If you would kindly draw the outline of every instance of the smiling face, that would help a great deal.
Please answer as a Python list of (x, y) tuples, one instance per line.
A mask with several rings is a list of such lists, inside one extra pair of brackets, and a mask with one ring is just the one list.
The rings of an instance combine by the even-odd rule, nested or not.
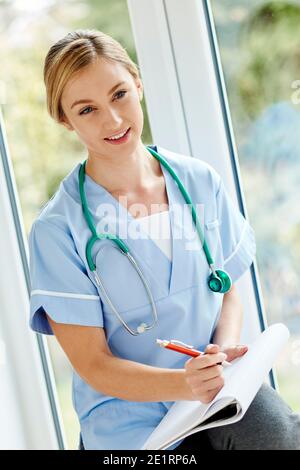
[[(141, 80), (135, 79), (121, 63), (100, 58), (95, 62), (76, 73), (68, 82), (63, 91), (61, 102), (65, 117), (62, 123), (67, 129), (75, 131), (79, 139), (87, 148), (90, 156), (109, 156), (114, 153), (127, 155), (134, 152), (137, 146), (141, 144), (141, 137), (144, 120), (142, 109), (140, 102), (143, 96), (143, 89)], [(128, 140), (124, 143), (115, 146), (104, 139), (128, 129), (131, 128)], [(80, 103), (76, 101), (85, 101)]]

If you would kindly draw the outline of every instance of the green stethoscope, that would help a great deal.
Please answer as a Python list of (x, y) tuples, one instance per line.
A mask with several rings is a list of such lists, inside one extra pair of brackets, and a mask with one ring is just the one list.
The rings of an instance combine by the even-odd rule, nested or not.
[[(147, 282), (141, 270), (133, 256), (129, 253), (129, 249), (123, 241), (115, 235), (107, 233), (103, 234), (98, 234), (95, 227), (92, 216), (88, 208), (84, 187), (86, 159), (81, 165), (79, 172), (79, 189), (82, 207), (85, 219), (92, 234), (86, 246), (86, 256), (89, 268), (93, 273), (96, 282), (101, 290), (104, 297), (119, 320), (130, 334), (136, 336), (154, 327), (158, 320), (156, 308), (154, 300)], [(117, 245), (116, 248), (127, 257), (137, 272), (144, 286), (151, 304), (154, 321), (151, 326), (141, 322), (136, 331), (132, 330), (124, 321), (116, 309), (108, 295), (99, 275), (92, 257), (92, 249), (95, 242), (102, 239), (110, 239)], [(232, 285), (232, 281), (228, 273), (219, 269), (215, 270), (214, 262), (204, 238), (196, 212), (190, 197), (180, 180), (173, 170), (163, 157), (158, 154), (158, 153), (148, 146), (147, 149), (166, 168), (177, 183), (184, 198), (191, 208), (193, 221), (196, 227), (211, 273), (208, 279), (208, 286), (211, 291), (218, 293), (225, 293), (229, 291)]]

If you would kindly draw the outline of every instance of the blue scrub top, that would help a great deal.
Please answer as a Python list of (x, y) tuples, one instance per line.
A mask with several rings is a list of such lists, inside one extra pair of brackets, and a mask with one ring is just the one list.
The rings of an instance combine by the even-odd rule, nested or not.
[[(87, 201), (98, 231), (114, 233), (128, 237), (123, 239), (141, 268), (150, 286), (157, 308), (158, 324), (152, 329), (138, 336), (129, 334), (116, 317), (98, 289), (87, 263), (85, 252), (87, 242), (91, 235), (83, 216), (78, 187), (79, 163), (63, 180), (55, 194), (42, 209), (32, 227), (29, 237), (31, 283), (30, 327), (40, 333), (53, 334), (44, 312), (56, 322), (104, 328), (108, 344), (113, 354), (117, 357), (161, 368), (182, 368), (189, 357), (157, 346), (156, 339), (176, 339), (203, 350), (211, 340), (221, 311), (223, 295), (208, 290), (207, 281), (210, 272), (205, 256), (183, 197), (176, 183), (168, 171), (161, 165), (166, 184), (170, 215), (172, 238), (172, 261), (168, 258), (152, 239), (141, 231), (138, 237), (138, 221), (103, 187), (86, 174), (85, 187)], [(234, 282), (251, 266), (255, 253), (254, 231), (232, 202), (219, 175), (210, 165), (199, 159), (176, 153), (158, 146), (152, 147), (165, 158), (182, 181), (203, 220), (205, 237), (217, 268), (226, 270)], [(73, 370), (73, 405), (79, 417), (83, 442), (86, 449), (141, 449), (145, 441), (174, 402), (133, 402), (102, 394), (94, 389)], [(134, 329), (143, 321), (151, 325), (153, 320), (151, 307), (139, 280), (126, 258), (119, 253), (111, 240), (98, 240), (93, 249), (93, 257), (106, 288), (115, 306), (127, 323)], [(179, 445), (180, 441), (170, 446), (170, 451)]]

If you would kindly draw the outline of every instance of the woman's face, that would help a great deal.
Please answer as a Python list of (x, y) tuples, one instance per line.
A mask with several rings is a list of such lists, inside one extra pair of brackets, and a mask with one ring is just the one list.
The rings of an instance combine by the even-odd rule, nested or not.
[[(140, 102), (143, 96), (143, 90), (141, 80), (136, 80), (121, 63), (100, 59), (86, 67), (74, 75), (68, 82), (63, 91), (61, 103), (65, 115), (63, 125), (70, 130), (74, 130), (83, 144), (87, 147), (90, 156), (97, 156), (110, 155), (114, 153), (127, 155), (133, 152), (141, 141), (144, 119)], [(126, 130), (130, 127), (129, 140), (119, 145), (114, 145), (103, 139)], [(75, 103), (80, 100), (85, 102)], [(124, 83), (117, 86), (120, 82)], [(110, 90), (115, 87), (114, 91)]]

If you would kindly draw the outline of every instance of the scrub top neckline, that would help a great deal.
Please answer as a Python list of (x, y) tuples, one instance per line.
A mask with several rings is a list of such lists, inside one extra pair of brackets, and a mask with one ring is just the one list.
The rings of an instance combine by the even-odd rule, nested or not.
[[(172, 293), (181, 287), (175, 285), (173, 277), (175, 271), (174, 268), (178, 263), (176, 250), (179, 240), (174, 240), (175, 219), (175, 214), (172, 209), (174, 200), (176, 206), (177, 191), (180, 197), (181, 195), (180, 190), (167, 169), (159, 162), (161, 170), (164, 177), (168, 203), (168, 211), (170, 215), (171, 248), (172, 250), (172, 260), (169, 259), (166, 254), (161, 251), (155, 242), (141, 226), (140, 231), (143, 235), (143, 239), (134, 240), (128, 237), (125, 241), (133, 255), (137, 257), (137, 261), (142, 265), (146, 265), (150, 276), (152, 277), (163, 297)], [(85, 173), (86, 183), (92, 187), (101, 190), (107, 201), (111, 201), (118, 210), (121, 218), (126, 216), (128, 224), (133, 223), (139, 224), (139, 218), (135, 218), (108, 190), (94, 180), (87, 174)], [(164, 289), (155, 278), (153, 266), (156, 262), (165, 264), (165, 269), (168, 273), (167, 289)], [(145, 243), (152, 245), (152, 250), (156, 251), (155, 258), (147, 262), (144, 255), (144, 251), (146, 247)], [(157, 145), (157, 152), (167, 159)], [(180, 269), (179, 265), (176, 269)]]
[[(192, 270), (196, 256), (199, 263), (205, 263), (205, 258), (203, 250), (198, 251), (190, 250), (186, 247), (185, 230), (184, 226), (185, 222), (182, 218), (182, 209), (185, 209), (186, 202), (176, 182), (170, 173), (159, 160), (159, 162), (165, 181), (170, 219), (170, 233), (171, 239), (172, 261), (159, 248), (155, 242), (143, 228), (139, 225), (139, 219), (132, 216), (130, 212), (107, 190), (87, 175), (87, 181), (91, 189), (101, 190), (106, 203), (111, 202), (118, 212), (119, 216), (116, 225), (127, 224), (127, 228), (132, 223), (139, 226), (139, 230), (143, 237), (135, 239), (128, 237), (124, 240), (132, 254), (142, 268), (144, 265), (149, 278), (152, 278), (152, 283), (156, 285), (156, 289), (161, 299), (182, 290), (182, 270)], [(170, 161), (168, 156), (166, 156), (159, 146), (156, 146), (158, 153), (168, 162), (189, 192), (186, 179), (185, 166), (178, 166), (176, 159)], [(190, 212), (191, 222), (193, 225), (192, 216)], [(184, 265), (179, 260), (184, 260)]]
[(161, 211), (153, 213), (143, 217), (136, 218), (137, 221), (146, 219), (152, 217), (156, 216), (160, 216), (165, 215), (171, 211), (167, 210), (165, 211)]

